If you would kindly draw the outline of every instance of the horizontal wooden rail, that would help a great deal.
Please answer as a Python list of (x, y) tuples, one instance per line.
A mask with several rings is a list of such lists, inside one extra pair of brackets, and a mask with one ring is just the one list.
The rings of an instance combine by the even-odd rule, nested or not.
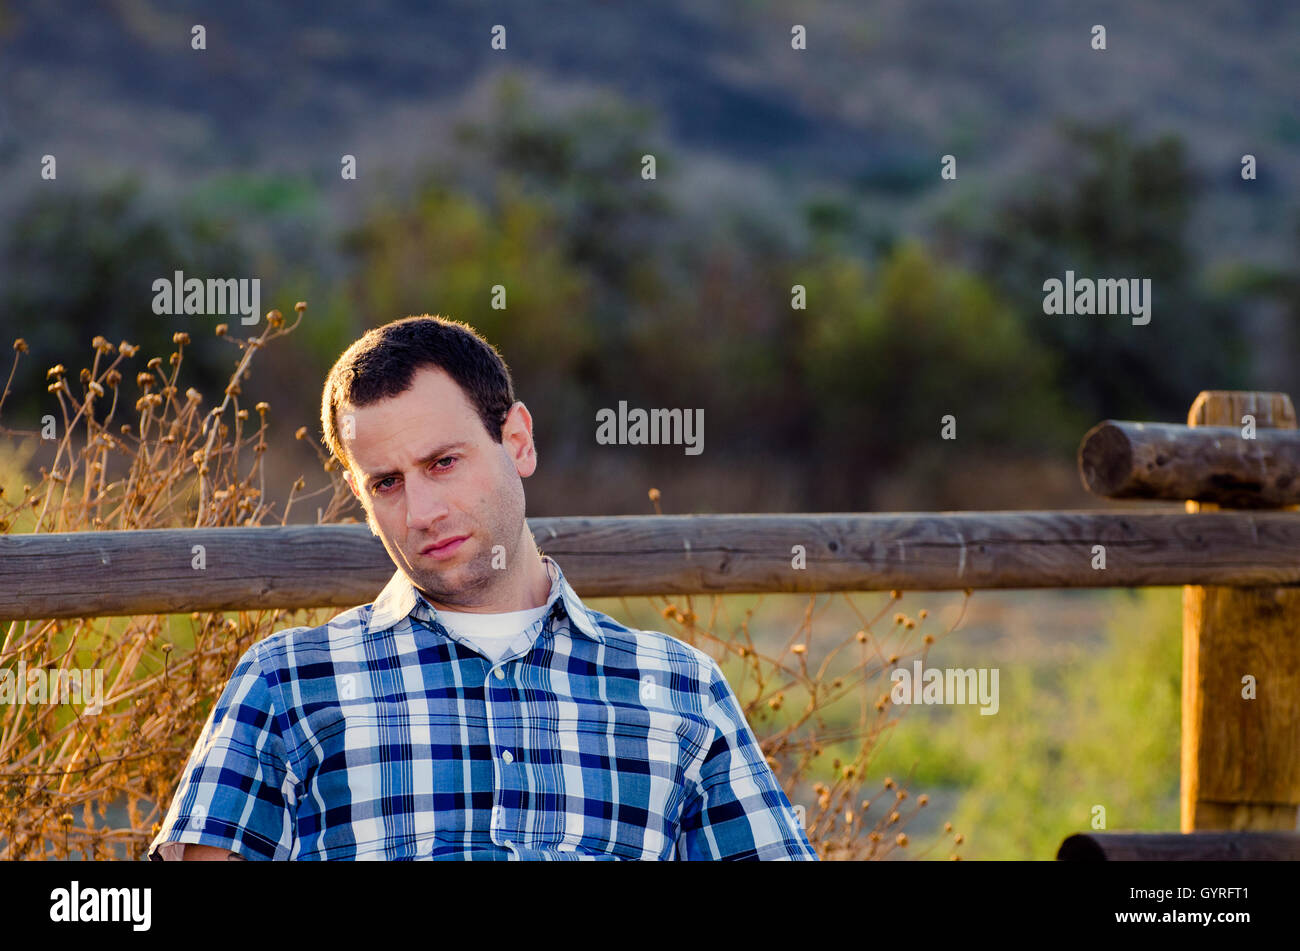
[(1064, 840), (1058, 851), (1057, 859), (1065, 861), (1157, 861), (1300, 860), (1300, 833), (1255, 831), (1203, 831), (1184, 833), (1097, 833), (1072, 835)]
[[(577, 591), (585, 597), (653, 594), (1024, 588), (1092, 588), (1185, 585), (1300, 585), (1300, 515), (1292, 513), (1118, 513), (1035, 511), (957, 513), (669, 516), (537, 518), (529, 521), (540, 548), (557, 559)], [(0, 618), (44, 618), (310, 607), (342, 607), (371, 602), (395, 569), (378, 539), (362, 523), (302, 526), (165, 530), (0, 536)], [(801, 547), (807, 566), (798, 568)]]
[(1081, 442), (1077, 462), (1083, 486), (1093, 493), (1108, 498), (1133, 498), (1209, 502), (1235, 508), (1268, 508), (1300, 503), (1300, 430), (1258, 427), (1252, 438), (1244, 438), (1241, 426), (1193, 426), (1107, 420), (1091, 428)]

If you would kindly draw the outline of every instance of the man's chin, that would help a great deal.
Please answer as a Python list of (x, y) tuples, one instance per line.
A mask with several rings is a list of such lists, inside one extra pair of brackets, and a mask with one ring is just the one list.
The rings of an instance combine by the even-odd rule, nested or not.
[(446, 562), (435, 562), (426, 556), (422, 556), (408, 566), (408, 573), (420, 589), (437, 597), (453, 598), (459, 594), (480, 589), (491, 579), (482, 571), (476, 570), (475, 565), (469, 560), (452, 559)]

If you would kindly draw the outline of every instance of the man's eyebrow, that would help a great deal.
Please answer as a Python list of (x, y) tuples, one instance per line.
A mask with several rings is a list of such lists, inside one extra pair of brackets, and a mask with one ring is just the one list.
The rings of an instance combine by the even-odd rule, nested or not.
[[(424, 466), (455, 450), (467, 448), (463, 442), (455, 442), (434, 448), (416, 461), (417, 466)], [(377, 481), (392, 477), (400, 476), (401, 472), (397, 470), (391, 470), (371, 473), (363, 471), (367, 481)]]

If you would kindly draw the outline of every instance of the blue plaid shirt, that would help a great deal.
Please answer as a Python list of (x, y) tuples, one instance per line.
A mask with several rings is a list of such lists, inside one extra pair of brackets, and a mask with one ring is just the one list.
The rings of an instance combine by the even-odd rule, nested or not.
[(179, 858), (182, 842), (222, 847), (249, 859), (799, 859), (817, 858), (718, 665), (701, 650), (659, 632), (633, 630), (583, 605), (552, 558), (544, 558), (552, 581), (546, 616), (518, 636), (495, 666), (438, 622), (436, 611), (399, 570), (374, 603), (351, 609), (319, 627), (285, 629), (255, 644), (244, 654), (207, 720), (148, 858)]

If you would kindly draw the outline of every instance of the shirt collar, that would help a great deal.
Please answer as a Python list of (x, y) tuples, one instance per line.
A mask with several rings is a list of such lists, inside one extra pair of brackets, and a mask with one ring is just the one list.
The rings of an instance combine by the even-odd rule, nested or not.
[[(431, 624), (437, 612), (414, 586), (402, 570), (398, 569), (373, 603), (368, 631), (375, 632), (391, 628), (410, 615)], [(542, 558), (552, 582), (546, 603), (554, 611), (559, 601), (560, 611), (571, 619), (572, 626), (587, 636), (603, 644), (605, 640), (598, 625), (591, 619), (587, 609), (577, 594), (568, 583), (557, 562), (543, 554)]]

